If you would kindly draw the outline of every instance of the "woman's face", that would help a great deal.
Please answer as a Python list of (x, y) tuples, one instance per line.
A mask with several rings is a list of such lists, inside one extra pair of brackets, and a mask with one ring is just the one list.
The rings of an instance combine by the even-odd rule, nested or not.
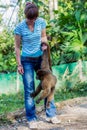
[(31, 24), (35, 24), (34, 23), (37, 18), (32, 18), (34, 19), (27, 19), (27, 23), (33, 25)]

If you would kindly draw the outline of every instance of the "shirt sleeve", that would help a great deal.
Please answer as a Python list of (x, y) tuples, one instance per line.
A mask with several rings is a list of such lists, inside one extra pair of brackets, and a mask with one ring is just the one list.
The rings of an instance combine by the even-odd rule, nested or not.
[(21, 37), (21, 29), (20, 25), (17, 25), (15, 29), (14, 30), (14, 34), (20, 35)]
[(42, 21), (41, 28), (44, 29), (46, 28), (46, 22), (43, 18)]

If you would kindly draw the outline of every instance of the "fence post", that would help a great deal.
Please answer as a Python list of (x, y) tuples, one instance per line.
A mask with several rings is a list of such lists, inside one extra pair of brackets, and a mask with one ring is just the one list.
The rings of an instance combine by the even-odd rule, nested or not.
[(16, 91), (19, 92), (20, 87), (20, 83), (19, 74), (17, 70), (17, 84)]
[(82, 67), (82, 61), (80, 59), (78, 62), (79, 73), (79, 77), (81, 81), (83, 80), (83, 76)]

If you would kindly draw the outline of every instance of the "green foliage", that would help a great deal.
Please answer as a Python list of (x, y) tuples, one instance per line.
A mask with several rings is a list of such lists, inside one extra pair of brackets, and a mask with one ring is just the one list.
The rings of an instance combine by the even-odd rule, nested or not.
[(47, 21), (48, 21), (50, 17), (49, 18), (49, 14), (48, 16), (49, 12), (48, 8), (49, 10), (48, 3), (46, 0), (43, 2), (39, 0), (38, 1), (38, 3), (36, 3), (39, 9), (39, 16), (42, 17)]
[[(48, 34), (52, 36), (53, 38), (52, 42), (50, 43), (51, 47), (52, 56), (53, 64), (57, 64), (68, 63), (75, 61), (78, 61), (79, 59), (86, 60), (87, 54), (87, 20), (87, 15), (86, 17), (87, 11), (87, 2), (81, 1), (77, 2), (69, 1), (62, 2), (64, 1), (62, 0), (60, 2), (59, 0), (59, 5), (58, 10), (54, 10), (55, 15), (56, 17), (52, 20), (51, 20), (49, 24), (53, 24), (53, 27), (49, 26), (48, 29)], [(56, 56), (56, 60), (55, 58)]]
[(24, 107), (24, 103), (23, 92), (20, 92), (16, 94), (12, 94), (8, 95), (2, 94), (2, 96), (0, 96), (0, 115), (4, 114), (8, 114), (6, 113), (11, 112), (17, 110), (19, 108), (23, 108)]
[(22, 4), (22, 0), (21, 0), (18, 2), (19, 8), (20, 6), (18, 13), (18, 22), (21, 22), (24, 18), (24, 6), (26, 6)]
[(55, 96), (55, 100), (56, 102), (63, 101), (68, 99), (72, 99), (78, 97), (82, 97), (87, 96), (87, 91), (85, 92), (86, 91), (81, 92), (83, 91), (72, 91), (66, 90), (68, 91), (56, 91)]
[(15, 53), (14, 50), (14, 41), (12, 32), (8, 32), (7, 30), (3, 30), (3, 31), (0, 35), (0, 72), (2, 72), (15, 71), (16, 69)]

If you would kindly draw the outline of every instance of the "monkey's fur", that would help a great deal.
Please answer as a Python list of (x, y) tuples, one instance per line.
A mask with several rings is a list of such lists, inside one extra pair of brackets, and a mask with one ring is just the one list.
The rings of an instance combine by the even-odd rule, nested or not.
[(40, 68), (36, 73), (37, 77), (40, 81), (40, 82), (37, 88), (36, 87), (36, 91), (31, 94), (31, 95), (33, 98), (37, 96), (41, 91), (42, 89), (42, 92), (38, 99), (37, 98), (36, 103), (39, 103), (42, 99), (47, 98), (47, 100), (46, 107), (50, 107), (50, 102), (54, 99), (54, 95), (55, 87), (57, 81), (56, 77), (52, 74), (51, 64), (50, 55), (50, 49), (48, 44), (44, 43), (42, 43), (42, 46), (45, 45), (47, 46), (47, 49), (43, 51), (41, 66), (41, 70)]

